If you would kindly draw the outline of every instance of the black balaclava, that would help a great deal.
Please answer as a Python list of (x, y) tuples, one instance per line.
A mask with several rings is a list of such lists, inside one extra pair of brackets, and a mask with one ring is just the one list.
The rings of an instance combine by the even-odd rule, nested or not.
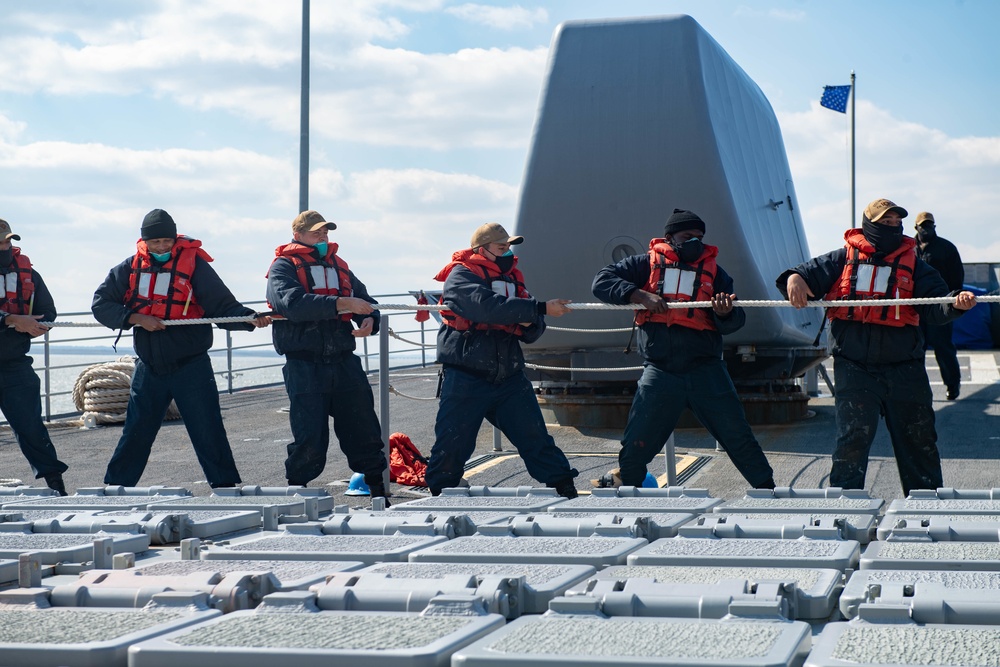
[(9, 266), (12, 262), (13, 258), (13, 248), (8, 248), (4, 250), (0, 250), (0, 267), (5, 267)]
[(937, 237), (935, 226), (932, 224), (927, 225), (922, 225), (917, 227), (916, 233), (920, 242), (925, 244), (928, 243)]
[(882, 224), (870, 221), (867, 217), (863, 217), (862, 222), (862, 231), (867, 241), (872, 244), (877, 252), (888, 254), (896, 250), (902, 242), (903, 234), (902, 225), (892, 226)]

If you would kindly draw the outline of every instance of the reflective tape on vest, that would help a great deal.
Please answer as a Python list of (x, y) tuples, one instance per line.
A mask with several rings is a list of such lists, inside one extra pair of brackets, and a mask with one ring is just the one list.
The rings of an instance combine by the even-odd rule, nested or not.
[(516, 297), (517, 295), (517, 285), (512, 282), (501, 280), (492, 280), (492, 290), (499, 295), (509, 298)]
[(884, 295), (887, 291), (890, 278), (892, 274), (892, 268), (888, 266), (875, 266), (868, 264), (858, 265), (857, 280), (855, 289), (856, 293), (863, 295), (870, 294)]
[(339, 277), (336, 268), (317, 264), (309, 265), (310, 274), (313, 284), (315, 290), (324, 290), (338, 291), (340, 287)]
[(693, 271), (675, 268), (665, 268), (663, 271), (663, 279), (662, 296), (669, 296), (673, 297), (683, 295), (689, 297), (693, 295), (697, 274)]

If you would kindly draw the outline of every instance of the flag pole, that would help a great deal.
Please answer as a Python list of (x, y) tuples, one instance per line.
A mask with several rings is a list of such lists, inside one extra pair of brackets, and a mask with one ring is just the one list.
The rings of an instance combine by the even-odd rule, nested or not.
[(852, 69), (851, 74), (851, 89), (850, 93), (851, 113), (851, 228), (855, 228), (856, 212), (856, 175), (855, 152), (855, 73)]

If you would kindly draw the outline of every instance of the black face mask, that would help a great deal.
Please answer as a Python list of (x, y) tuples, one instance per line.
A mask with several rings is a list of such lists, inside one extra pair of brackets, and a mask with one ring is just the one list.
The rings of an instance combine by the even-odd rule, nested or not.
[(875, 248), (877, 252), (886, 253), (890, 253), (896, 250), (902, 242), (903, 232), (901, 225), (895, 226), (889, 226), (866, 220), (862, 221), (862, 230), (865, 237)]
[(691, 238), (680, 244), (670, 243), (671, 247), (675, 250), (681, 262), (690, 264), (696, 261), (702, 254), (704, 250), (703, 242), (698, 238)]
[(936, 230), (932, 227), (922, 227), (918, 228), (916, 233), (918, 238), (921, 243), (927, 243), (936, 238)]
[(0, 250), (0, 266), (6, 267), (11, 264), (13, 257), (13, 252), (12, 248), (8, 248), (4, 250)]
[(513, 268), (515, 257), (514, 255), (507, 255), (503, 256), (495, 256), (494, 262), (502, 273), (506, 273)]

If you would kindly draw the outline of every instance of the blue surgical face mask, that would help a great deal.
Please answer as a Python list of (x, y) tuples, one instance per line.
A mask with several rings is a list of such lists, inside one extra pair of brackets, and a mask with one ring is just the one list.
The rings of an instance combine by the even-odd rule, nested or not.
[(501, 257), (506, 257), (513, 256), (514, 254), (512, 249), (508, 249)]
[(328, 249), (328, 241), (323, 241), (316, 243), (313, 247), (317, 249), (321, 258), (325, 257), (327, 253)]
[(150, 253), (151, 257), (157, 262), (164, 263), (168, 261), (171, 255), (169, 251), (165, 253)]

